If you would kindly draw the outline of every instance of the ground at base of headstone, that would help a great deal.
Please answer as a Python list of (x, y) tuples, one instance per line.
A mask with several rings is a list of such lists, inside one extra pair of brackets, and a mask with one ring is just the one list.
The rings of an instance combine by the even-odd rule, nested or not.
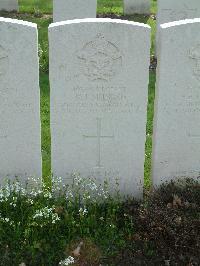
[[(92, 180), (85, 180), (76, 175), (74, 191), (66, 187), (65, 193), (59, 189), (60, 179), (52, 184), (57, 184), (51, 193), (47, 188), (43, 190), (34, 189), (26, 191), (18, 185), (10, 185), (0, 189), (0, 265), (4, 266), (15, 265), (27, 266), (42, 265), (90, 265), (95, 266), (120, 265), (175, 266), (195, 266), (200, 265), (200, 183), (188, 179), (183, 182), (166, 184), (154, 191), (146, 191), (144, 201), (137, 201), (133, 199), (121, 200), (118, 194), (112, 197), (106, 192), (106, 188), (99, 189)], [(87, 182), (87, 191), (83, 191), (80, 198), (79, 190), (82, 186), (82, 182)], [(93, 191), (98, 193), (98, 197), (94, 197)], [(87, 193), (90, 186), (91, 191)]]
[(133, 217), (135, 232), (126, 242), (126, 247), (121, 250), (115, 258), (116, 263), (113, 265), (127, 265), (170, 266), (195, 266), (200, 265), (200, 189), (200, 185), (188, 179), (185, 184), (181, 183), (178, 185), (172, 182), (167, 185), (160, 186), (160, 189), (146, 193), (147, 199), (139, 205), (132, 202), (126, 202), (123, 209), (124, 212)]

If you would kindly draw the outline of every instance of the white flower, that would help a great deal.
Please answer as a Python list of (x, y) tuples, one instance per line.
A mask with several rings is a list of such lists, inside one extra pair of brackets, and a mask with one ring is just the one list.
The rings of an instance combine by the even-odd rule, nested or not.
[(50, 198), (52, 198), (52, 196), (51, 192), (47, 191), (45, 191), (44, 196), (46, 198), (52, 199)]
[(60, 218), (57, 213), (55, 213), (53, 212), (54, 208), (51, 208), (45, 207), (39, 210), (36, 210), (34, 217), (33, 215), (33, 220), (39, 220), (40, 223), (37, 225), (43, 226), (43, 222), (42, 224), (41, 219), (44, 223), (51, 222), (53, 224), (55, 224), (57, 220), (58, 222), (60, 219)]
[(87, 214), (88, 212), (88, 211), (85, 207), (84, 209), (82, 208), (79, 209), (79, 214), (83, 215), (83, 216)]
[(69, 264), (74, 264), (75, 261), (73, 257), (71, 256), (69, 256), (69, 257), (59, 262), (59, 265), (64, 266), (71, 265)]
[(71, 190), (68, 190), (66, 193), (66, 200), (72, 199), (73, 198), (73, 194)]
[(27, 203), (31, 204), (32, 206), (34, 202), (33, 199), (29, 198), (27, 199)]

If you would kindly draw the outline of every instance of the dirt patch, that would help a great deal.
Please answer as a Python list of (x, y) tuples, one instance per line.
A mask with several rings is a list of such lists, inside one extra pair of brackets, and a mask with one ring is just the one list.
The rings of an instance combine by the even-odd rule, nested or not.
[(132, 265), (173, 266), (177, 265), (184, 266), (196, 266), (200, 265), (200, 184), (192, 182), (188, 180), (185, 185), (176, 185), (172, 183), (166, 186), (162, 186), (159, 190), (151, 192), (148, 196), (148, 200), (144, 203), (139, 204), (129, 201), (124, 206), (124, 210), (127, 215), (131, 215), (135, 226), (135, 234), (128, 239), (126, 247), (121, 251), (117, 257), (113, 258), (115, 265)]

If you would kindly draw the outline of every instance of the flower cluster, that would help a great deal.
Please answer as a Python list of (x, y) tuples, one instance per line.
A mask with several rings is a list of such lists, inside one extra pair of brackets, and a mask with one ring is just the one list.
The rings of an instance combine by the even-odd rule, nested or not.
[[(14, 183), (10, 183), (8, 180), (5, 185), (1, 187), (0, 188), (0, 202), (9, 201), (7, 200), (11, 198), (9, 197), (13, 197), (13, 194), (17, 194), (24, 195), (27, 193), (25, 189), (22, 186), (19, 181), (15, 181)], [(14, 201), (16, 201), (16, 198), (13, 198)]]
[(69, 264), (74, 264), (75, 261), (73, 257), (71, 256), (69, 256), (69, 257), (59, 262), (59, 265), (64, 266), (71, 265)]
[(14, 222), (8, 218), (6, 217), (7, 218), (2, 217), (1, 212), (0, 214), (0, 222), (6, 223), (11, 226), (15, 225), (14, 224)]
[(50, 223), (55, 224), (57, 221), (61, 220), (60, 219), (57, 213), (54, 212), (55, 208), (51, 208), (45, 207), (39, 210), (36, 210), (35, 214), (33, 216), (33, 220), (37, 221), (32, 224), (38, 226), (42, 227), (47, 224)]

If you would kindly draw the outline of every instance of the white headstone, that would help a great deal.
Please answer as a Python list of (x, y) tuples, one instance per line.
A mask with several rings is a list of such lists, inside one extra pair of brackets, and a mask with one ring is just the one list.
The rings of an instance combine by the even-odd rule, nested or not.
[(130, 15), (135, 14), (149, 14), (150, 12), (150, 7), (151, 5), (150, 0), (123, 0), (124, 4), (124, 14)]
[(71, 173), (78, 172), (84, 177), (92, 176), (97, 178), (102, 183), (105, 178), (109, 179), (111, 184), (118, 177), (122, 194), (130, 194), (138, 197), (142, 197), (143, 186), (146, 128), (146, 118), (148, 83), (148, 74), (150, 47), (150, 27), (143, 24), (119, 20), (103, 19), (85, 19), (52, 24), (49, 29), (50, 51), (51, 112), (52, 156), (52, 171), (54, 175), (64, 177), (71, 183)]
[(178, 178), (185, 177), (197, 178), (200, 174), (200, 19), (195, 19), (163, 24), (159, 32), (160, 40), (157, 74), (157, 87), (155, 107), (154, 126), (153, 165), (153, 184), (158, 185), (163, 182)]
[(53, 21), (56, 22), (70, 20), (75, 19), (92, 18), (96, 18), (97, 6), (97, 0), (53, 0)]
[(18, 4), (18, 0), (0, 0), (0, 10), (11, 11), (18, 11), (19, 9)]
[(12, 178), (16, 176), (23, 179), (31, 176), (36, 177), (41, 177), (41, 156), (40, 133), (40, 106), (39, 83), (39, 72), (37, 30), (37, 25), (32, 23), (4, 18), (0, 18), (0, 106), (0, 180), (7, 177)]
[[(200, 17), (200, 0), (156, 0), (158, 1), (157, 8), (157, 36), (156, 47), (160, 46), (159, 45), (159, 38), (158, 34), (160, 25), (166, 23), (180, 20), (197, 18)], [(157, 49), (157, 53), (158, 55), (158, 51)]]

